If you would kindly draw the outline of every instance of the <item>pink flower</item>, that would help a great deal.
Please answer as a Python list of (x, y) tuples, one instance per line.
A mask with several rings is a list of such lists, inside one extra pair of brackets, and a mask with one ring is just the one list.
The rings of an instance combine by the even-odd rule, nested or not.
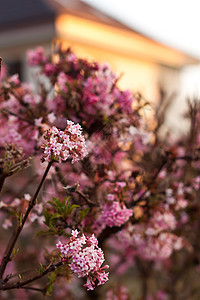
[(59, 241), (56, 246), (60, 250), (63, 257), (63, 261), (67, 261), (72, 272), (76, 274), (80, 278), (87, 276), (87, 281), (85, 285), (88, 290), (93, 290), (95, 286), (95, 281), (98, 280), (98, 285), (104, 284), (108, 279), (108, 273), (105, 273), (104, 269), (108, 268), (108, 266), (101, 267), (104, 261), (104, 255), (102, 250), (97, 246), (98, 242), (94, 235), (87, 237), (83, 234), (78, 238), (79, 233), (77, 230), (73, 230), (70, 239), (68, 243), (63, 243)]
[(133, 212), (131, 209), (127, 209), (125, 205), (126, 204), (120, 204), (119, 202), (115, 201), (111, 203), (113, 204), (105, 204), (103, 207), (102, 214), (100, 218), (102, 223), (105, 224), (110, 227), (116, 226), (120, 226), (126, 222), (132, 216)]
[(13, 225), (10, 219), (5, 219), (4, 223), (3, 223), (2, 227), (7, 230), (8, 228), (13, 226)]
[(79, 124), (75, 124), (71, 121), (68, 120), (66, 129), (63, 131), (53, 126), (52, 129), (46, 131), (44, 138), (47, 141), (42, 145), (42, 149), (44, 149), (44, 153), (42, 161), (50, 161), (54, 160), (59, 162), (64, 161), (72, 157), (72, 163), (74, 163), (81, 159), (82, 160), (87, 154), (86, 146), (85, 144), (85, 140), (82, 134), (82, 129)]
[(47, 76), (49, 76), (56, 73), (57, 72), (57, 68), (54, 64), (50, 63), (46, 63), (44, 67), (44, 74)]
[(36, 66), (40, 64), (40, 63), (44, 63), (46, 60), (46, 58), (44, 54), (44, 49), (42, 47), (38, 47), (34, 50), (28, 50), (27, 52), (28, 64), (31, 66)]
[(17, 74), (15, 74), (11, 76), (9, 80), (10, 82), (15, 84), (18, 85), (20, 84), (19, 75)]
[(53, 112), (51, 114), (50, 112), (47, 116), (48, 120), (50, 123), (54, 123), (54, 122), (56, 119), (56, 117)]

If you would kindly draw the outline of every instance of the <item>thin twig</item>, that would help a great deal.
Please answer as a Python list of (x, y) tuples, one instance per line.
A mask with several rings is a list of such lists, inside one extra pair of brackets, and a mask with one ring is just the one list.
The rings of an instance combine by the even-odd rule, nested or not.
[(32, 199), (29, 203), (29, 205), (26, 212), (21, 221), (17, 229), (13, 234), (9, 242), (6, 250), (4, 254), (3, 258), (1, 262), (0, 271), (0, 279), (2, 278), (7, 265), (9, 261), (13, 250), (19, 236), (30, 213), (33, 207), (35, 206), (37, 197), (43, 184), (48, 173), (53, 163), (53, 161), (50, 161), (45, 171), (42, 179)]
[(51, 265), (47, 267), (44, 271), (23, 281), (19, 281), (12, 283), (2, 284), (2, 287), (1, 285), (0, 290), (7, 290), (11, 289), (20, 288), (26, 285), (43, 277), (50, 272), (52, 272), (58, 268), (59, 267), (63, 265), (63, 262), (61, 261), (55, 264), (56, 265)]
[(28, 123), (29, 124), (34, 125), (34, 122), (26, 119), (24, 117), (20, 116), (17, 114), (13, 112), (12, 112), (9, 110), (5, 108), (3, 108), (2, 111), (7, 113), (8, 114), (12, 115), (23, 121)]
[(141, 194), (137, 200), (133, 201), (132, 205), (133, 203), (134, 205), (138, 203), (143, 200), (144, 197), (150, 189), (152, 185), (157, 178), (159, 174), (165, 166), (168, 160), (167, 161), (167, 157), (164, 159), (163, 159), (162, 163), (155, 173), (153, 177), (152, 177), (150, 182), (147, 185), (147, 189)]
[(36, 291), (39, 292), (41, 292), (45, 297), (46, 289), (42, 289), (33, 287), (23, 287), (25, 286), (19, 288), (23, 289)]
[(84, 199), (89, 206), (99, 206), (99, 204), (94, 202), (91, 200), (90, 200), (88, 196), (79, 190), (79, 185), (78, 183), (73, 186), (67, 186), (62, 188), (66, 189), (69, 193), (70, 192), (76, 193)]
[(89, 206), (99, 206), (99, 204), (94, 202), (91, 200), (90, 200), (88, 196), (81, 191), (79, 189), (79, 184), (75, 184), (74, 186), (68, 186), (66, 181), (65, 180), (59, 167), (57, 166), (56, 165), (55, 169), (57, 173), (58, 178), (60, 181), (64, 186), (63, 188), (67, 190), (68, 192), (72, 192), (76, 193), (84, 199)]
[(0, 191), (1, 193), (2, 188), (6, 178), (6, 175), (5, 174), (1, 174), (0, 179)]

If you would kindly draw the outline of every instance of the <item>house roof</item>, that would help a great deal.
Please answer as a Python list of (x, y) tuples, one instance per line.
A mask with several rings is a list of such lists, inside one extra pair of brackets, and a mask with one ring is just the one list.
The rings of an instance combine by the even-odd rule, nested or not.
[(58, 14), (63, 13), (67, 13), (75, 16), (93, 21), (100, 22), (100, 23), (116, 27), (123, 29), (128, 29), (134, 31), (124, 24), (109, 15), (108, 15), (92, 6), (86, 3), (81, 0), (44, 0), (47, 2), (52, 6), (57, 13)]
[[(76, 23), (76, 28), (79, 20), (88, 20), (88, 26), (94, 27), (98, 24), (100, 24), (102, 28), (101, 32), (103, 36), (103, 40), (96, 41), (100, 48), (105, 43), (104, 38), (109, 32), (112, 36), (106, 40), (108, 40), (109, 48), (117, 49), (129, 55), (135, 55), (152, 59), (160, 63), (168, 64), (174, 66), (181, 66), (190, 63), (197, 63), (198, 61), (192, 57), (180, 51), (171, 48), (154, 41), (152, 39), (129, 27), (110, 16), (109, 16), (90, 5), (80, 0), (0, 0), (0, 32), (1, 36), (0, 41), (0, 47), (1, 49), (24, 43), (24, 44), (33, 41), (37, 43), (41, 43), (41, 41), (50, 40), (57, 36), (57, 32), (55, 29), (55, 23), (59, 16), (64, 15), (70, 20), (71, 16), (75, 18), (72, 21)], [(118, 38), (119, 32), (126, 41), (124, 45), (112, 44), (114, 37)], [(84, 37), (87, 42), (92, 43), (99, 37), (94, 35), (94, 41), (92, 41), (92, 35), (86, 33)], [(155, 57), (156, 53), (160, 54), (160, 50), (164, 50), (166, 58), (170, 58), (169, 60), (162, 57)], [(80, 42), (83, 37), (83, 26), (79, 30), (82, 35), (76, 37)], [(71, 30), (68, 34), (72, 39), (76, 39)], [(180, 61), (175, 62), (178, 54), (181, 58)], [(175, 57), (170, 62), (171, 56)], [(43, 30), (42, 27), (37, 25), (43, 25)], [(6, 34), (9, 30), (10, 34)], [(132, 45), (134, 40), (135, 44)], [(150, 55), (150, 49), (152, 50)]]
[(50, 5), (46, 2), (42, 0), (0, 0), (0, 31), (3, 31), (26, 26), (29, 26), (40, 23), (45, 23), (54, 20), (56, 15), (55, 12)]

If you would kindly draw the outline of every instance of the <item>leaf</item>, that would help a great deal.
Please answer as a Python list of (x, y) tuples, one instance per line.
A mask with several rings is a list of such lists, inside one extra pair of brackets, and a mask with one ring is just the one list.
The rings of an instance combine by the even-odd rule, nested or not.
[(50, 230), (46, 231), (40, 231), (35, 235), (38, 236), (50, 235), (54, 235), (56, 233), (54, 232), (53, 232)]
[(52, 220), (54, 219), (50, 220), (49, 224), (49, 228), (50, 228), (52, 232), (56, 233), (57, 232), (55, 228), (52, 223)]
[(49, 282), (46, 289), (46, 294), (47, 296), (51, 296), (53, 288), (53, 285), (55, 281), (57, 275), (57, 271), (55, 271), (51, 273), (48, 277)]
[(63, 229), (61, 231), (60, 229), (57, 233), (59, 237), (60, 236), (64, 233), (65, 230)]
[(22, 280), (22, 278), (21, 274), (18, 274), (19, 281), (20, 280)]
[(81, 221), (85, 218), (89, 211), (89, 208), (86, 208), (80, 211), (80, 217)]
[(13, 250), (12, 259), (16, 256), (19, 251), (19, 247), (18, 249), (15, 249)]
[(70, 213), (72, 213), (72, 211), (76, 208), (80, 207), (81, 206), (77, 205), (73, 204), (75, 205), (71, 205), (70, 209)]
[(51, 218), (51, 214), (46, 210), (45, 209), (44, 214), (45, 219), (44, 224), (46, 224), (48, 227), (50, 219)]
[(39, 267), (39, 272), (42, 273), (44, 272), (45, 268), (40, 262)]

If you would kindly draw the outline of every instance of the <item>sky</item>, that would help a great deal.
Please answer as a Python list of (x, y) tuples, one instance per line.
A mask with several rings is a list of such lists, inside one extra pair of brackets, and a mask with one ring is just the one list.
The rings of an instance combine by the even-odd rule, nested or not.
[(200, 0), (132, 0), (83, 0), (88, 4), (92, 5), (115, 18), (139, 32), (155, 40), (164, 44), (180, 50), (199, 59), (200, 59)]

